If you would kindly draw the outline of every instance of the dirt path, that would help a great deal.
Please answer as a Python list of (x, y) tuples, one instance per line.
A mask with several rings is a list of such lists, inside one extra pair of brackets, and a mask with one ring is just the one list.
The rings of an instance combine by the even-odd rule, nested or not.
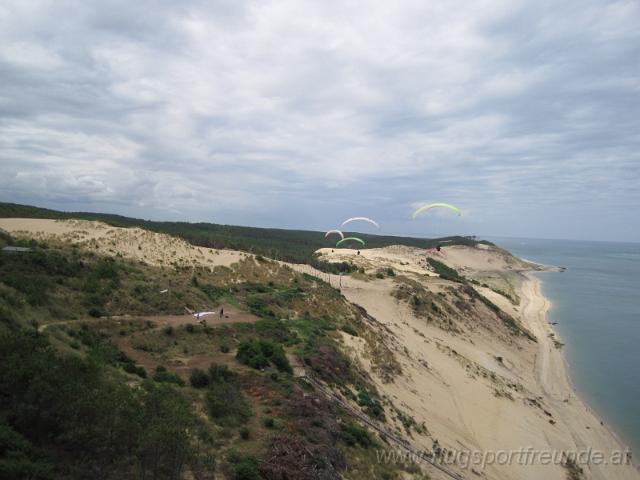
[(137, 364), (149, 371), (155, 370), (160, 365), (175, 373), (187, 373), (196, 368), (202, 369), (206, 369), (213, 363), (228, 364), (234, 362), (234, 356), (232, 353), (211, 355), (198, 355), (176, 359), (169, 362), (157, 359), (145, 352), (134, 348), (131, 344), (131, 338), (127, 337), (117, 337), (114, 342), (117, 347)]
[[(55, 326), (75, 324), (79, 324), (83, 322), (92, 322), (105, 319), (147, 322), (151, 322), (156, 324), (156, 328), (171, 326), (175, 327), (190, 324), (197, 325), (201, 323), (191, 314), (173, 315), (166, 315), (142, 316), (133, 316), (127, 315), (97, 318), (91, 317), (87, 317), (79, 319), (54, 322), (49, 323), (38, 326), (38, 332), (43, 332), (49, 328)], [(207, 326), (241, 323), (253, 323), (260, 319), (250, 313), (243, 311), (232, 305), (225, 304), (221, 306), (224, 310), (224, 316), (222, 319), (219, 314), (219, 308), (216, 309), (216, 313), (212, 315), (203, 316), (201, 320), (205, 320)]]
[[(179, 357), (169, 362), (164, 362), (157, 359), (145, 352), (135, 348), (130, 344), (135, 334), (130, 337), (117, 337), (115, 341), (117, 347), (138, 364), (149, 370), (153, 370), (161, 365), (176, 373), (186, 373), (195, 368), (206, 369), (212, 363), (231, 363), (235, 356), (231, 353), (220, 353), (213, 355), (200, 355)], [(241, 311), (236, 307), (225, 303), (222, 307), (224, 311), (224, 316), (220, 317), (218, 308), (216, 314), (204, 316), (199, 320), (190, 314), (180, 315), (167, 315), (140, 317), (140, 321), (152, 321), (156, 326), (152, 330), (162, 329), (168, 326), (175, 327), (188, 324), (195, 325), (203, 324), (209, 327), (219, 325), (256, 322), (259, 318), (247, 312)]]
[[(206, 369), (212, 362), (228, 364), (234, 361), (234, 355), (230, 353), (224, 354), (186, 356), (182, 358), (178, 357), (170, 362), (162, 361), (143, 351), (135, 348), (131, 345), (131, 341), (135, 334), (128, 337), (115, 337), (114, 342), (117, 347), (137, 364), (150, 371), (161, 365), (165, 366), (169, 370), (175, 373), (186, 373), (195, 368)], [(190, 314), (182, 315), (130, 316), (109, 317), (117, 322), (128, 321), (133, 321), (142, 323), (151, 322), (155, 325), (151, 330), (159, 330), (168, 326), (175, 327), (183, 325), (198, 325), (202, 323)], [(224, 315), (221, 319), (218, 308), (215, 314), (202, 317), (208, 326), (243, 323), (255, 323), (259, 318), (247, 312), (242, 311), (230, 304), (223, 304)], [(85, 318), (85, 319), (61, 321), (38, 326), (38, 331), (42, 333), (52, 326), (68, 325), (101, 320), (93, 318)]]

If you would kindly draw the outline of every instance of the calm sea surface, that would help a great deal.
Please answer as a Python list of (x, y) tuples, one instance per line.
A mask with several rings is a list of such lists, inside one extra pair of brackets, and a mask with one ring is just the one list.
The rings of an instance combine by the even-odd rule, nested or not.
[(587, 402), (633, 450), (635, 459), (640, 455), (640, 244), (504, 238), (489, 239), (520, 257), (541, 263), (568, 267), (564, 273), (540, 273), (544, 294), (554, 303), (549, 314), (551, 321), (558, 322), (555, 327), (566, 345), (564, 349), (570, 368), (570, 375), (575, 386)]

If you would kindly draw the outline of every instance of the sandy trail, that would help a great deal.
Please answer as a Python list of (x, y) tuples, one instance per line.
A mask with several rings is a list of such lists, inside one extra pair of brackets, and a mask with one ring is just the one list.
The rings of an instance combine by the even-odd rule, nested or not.
[[(210, 326), (239, 323), (253, 323), (259, 319), (253, 314), (243, 311), (232, 305), (225, 303), (218, 307), (216, 313), (212, 315), (203, 316), (201, 320), (206, 321), (206, 325)], [(183, 315), (164, 315), (142, 316), (132, 316), (126, 315), (122, 316), (102, 317), (103, 319), (108, 318), (118, 321), (152, 322), (158, 328), (169, 326), (175, 327), (189, 324), (198, 325), (202, 324), (192, 315), (188, 313)], [(92, 321), (97, 320), (92, 317), (88, 317), (83, 319), (66, 320), (43, 324), (38, 326), (38, 331), (42, 332), (51, 327), (70, 324), (79, 324), (85, 321)], [(220, 318), (219, 311), (221, 306), (224, 310), (224, 317)]]

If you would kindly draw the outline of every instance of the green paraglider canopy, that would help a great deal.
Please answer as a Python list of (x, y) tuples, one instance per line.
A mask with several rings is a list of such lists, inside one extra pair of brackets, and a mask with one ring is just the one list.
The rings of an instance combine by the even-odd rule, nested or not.
[(453, 211), (461, 217), (462, 213), (458, 208), (453, 205), (446, 203), (430, 203), (432, 204), (427, 204), (419, 208), (413, 213), (412, 218), (415, 219), (422, 214), (433, 208), (447, 208)]
[(336, 247), (338, 247), (342, 244), (348, 241), (356, 241), (362, 244), (362, 246), (365, 246), (365, 242), (361, 239), (356, 237), (347, 237), (343, 239), (342, 239), (336, 243)]

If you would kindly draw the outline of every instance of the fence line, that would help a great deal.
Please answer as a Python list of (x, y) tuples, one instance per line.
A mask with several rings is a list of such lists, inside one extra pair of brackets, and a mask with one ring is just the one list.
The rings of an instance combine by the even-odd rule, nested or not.
[(306, 380), (324, 395), (336, 403), (337, 403), (351, 414), (375, 430), (383, 437), (395, 443), (415, 457), (425, 461), (442, 473), (454, 480), (464, 480), (464, 477), (438, 463), (431, 455), (413, 448), (407, 441), (393, 433), (386, 430), (378, 426), (362, 413), (358, 411), (339, 397), (333, 392), (325, 388), (322, 384), (311, 377), (306, 375), (299, 377)]

